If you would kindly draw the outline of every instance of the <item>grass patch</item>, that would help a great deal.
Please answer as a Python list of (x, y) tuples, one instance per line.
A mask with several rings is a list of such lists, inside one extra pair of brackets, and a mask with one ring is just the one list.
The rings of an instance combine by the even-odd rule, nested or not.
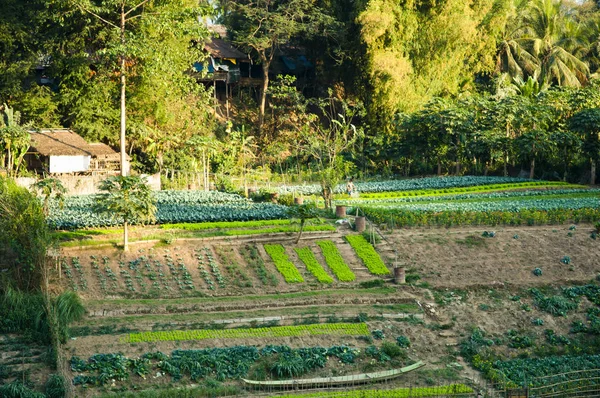
[[(224, 236), (239, 236), (256, 235), (276, 233), (296, 233), (300, 230), (298, 226), (281, 226), (277, 227), (256, 229), (231, 229), (210, 231), (204, 232), (201, 230), (197, 231), (193, 230), (177, 232), (173, 232), (173, 230), (167, 230), (138, 238), (130, 238), (129, 242), (151, 241), (154, 240), (163, 241), (167, 245), (177, 238), (195, 239)], [(94, 246), (98, 246), (110, 244), (114, 245), (118, 244), (121, 240), (113, 239), (92, 239), (91, 237), (84, 240), (74, 240), (64, 241), (59, 244), (63, 247)], [(337, 229), (331, 225), (324, 224), (320, 225), (309, 225), (304, 227), (304, 232), (313, 232), (334, 231)], [(121, 231), (111, 231), (111, 234), (116, 233)]]
[(481, 247), (486, 246), (486, 242), (484, 238), (480, 236), (470, 235), (469, 235), (462, 239), (456, 239), (455, 242), (460, 245), (463, 245), (470, 248), (477, 247)]

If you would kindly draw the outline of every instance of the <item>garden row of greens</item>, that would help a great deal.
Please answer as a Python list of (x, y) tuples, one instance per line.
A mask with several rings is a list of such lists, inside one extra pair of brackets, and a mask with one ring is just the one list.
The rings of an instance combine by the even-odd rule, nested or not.
[(485, 211), (477, 210), (433, 210), (425, 211), (421, 210), (365, 207), (361, 209), (369, 219), (379, 224), (386, 224), (392, 227), (431, 226), (491, 225), (534, 225), (557, 224), (587, 222), (594, 222), (600, 219), (600, 209), (597, 205), (592, 208), (565, 209), (557, 208), (545, 210), (531, 209), (518, 209), (514, 211), (500, 210), (489, 210)]
[[(433, 189), (444, 189), (482, 185), (499, 184), (509, 183), (532, 182), (528, 179), (507, 177), (477, 176), (451, 176), (447, 177), (433, 177), (382, 181), (356, 182), (354, 184), (356, 190), (360, 192), (368, 192), (372, 193), (381, 192), (388, 192)], [(314, 184), (312, 185), (282, 186), (277, 189), (280, 194), (294, 194), (309, 195), (320, 194), (322, 186)], [(345, 184), (340, 184), (334, 189), (334, 193), (341, 193), (345, 192), (346, 188)]]
[(298, 270), (295, 266), (290, 260), (288, 256), (285, 252), (285, 248), (279, 244), (265, 244), (264, 248), (268, 255), (270, 256), (279, 272), (281, 273), (287, 283), (300, 283), (304, 282), (304, 279)]
[[(260, 349), (255, 346), (237, 346), (225, 348), (214, 348), (198, 350), (174, 350), (170, 356), (160, 352), (147, 353), (138, 358), (130, 359), (121, 354), (95, 354), (86, 361), (74, 356), (70, 360), (71, 370), (79, 374), (73, 378), (73, 385), (103, 385), (128, 380), (132, 374), (144, 378), (151, 373), (156, 374), (157, 370), (177, 381), (188, 375), (193, 381), (210, 377), (221, 381), (246, 377), (253, 365), (262, 358), (272, 358), (266, 369), (272, 377), (283, 378), (297, 377), (316, 369), (325, 367), (329, 358), (335, 358), (343, 364), (350, 364), (360, 357), (369, 355), (349, 346), (315, 347), (293, 349), (287, 346), (275, 346), (269, 345)], [(373, 346), (370, 352), (377, 355), (376, 359), (382, 362), (389, 361), (391, 356), (383, 357), (378, 354), (383, 350)], [(388, 343), (394, 349), (386, 348), (390, 354), (398, 353), (398, 346)]]
[[(328, 240), (316, 241), (320, 248), (326, 263), (338, 280), (342, 282), (351, 282), (356, 279), (355, 275), (350, 269), (342, 257), (334, 242)], [(288, 283), (300, 283), (305, 280), (285, 252), (285, 248), (279, 244), (268, 245), (267, 243), (264, 247), (280, 272)], [(380, 275), (389, 273), (378, 254), (368, 242), (361, 237), (364, 240), (360, 243), (355, 243), (357, 253), (363, 260), (371, 272), (376, 275)], [(310, 273), (314, 275), (320, 283), (332, 283), (333, 279), (318, 261), (312, 251), (309, 247), (295, 249), (299, 258), (305, 265)]]
[(369, 204), (369, 208), (405, 209), (411, 211), (431, 211), (435, 212), (446, 211), (471, 211), (484, 212), (493, 211), (516, 212), (527, 209), (542, 210), (569, 209), (575, 209), (596, 208), (600, 207), (600, 197), (567, 198), (563, 197), (525, 200), (521, 199), (517, 200), (476, 200), (465, 202), (446, 201), (441, 203), (405, 204), (390, 204), (386, 203), (378, 204)]
[(509, 191), (520, 190), (528, 188), (554, 188), (577, 189), (584, 189), (586, 186), (557, 181), (528, 181), (524, 182), (495, 184), (477, 185), (475, 186), (435, 189), (380, 192), (371, 193), (369, 192), (365, 193), (361, 192), (360, 197), (353, 200), (368, 199), (378, 199), (401, 198), (428, 196), (437, 196), (452, 195), (474, 193), (486, 193), (498, 191)]
[(468, 202), (502, 200), (506, 200), (512, 198), (518, 198), (521, 200), (566, 198), (575, 198), (596, 197), (600, 196), (600, 190), (596, 189), (558, 189), (554, 190), (530, 190), (508, 191), (484, 193), (448, 194), (433, 196), (405, 197), (393, 198), (364, 199), (362, 198), (335, 202), (339, 204), (355, 205), (368, 205), (372, 204), (395, 205), (413, 203), (431, 203), (452, 201), (453, 202), (461, 201)]
[(345, 238), (348, 241), (359, 257), (367, 267), (372, 274), (377, 275), (386, 275), (390, 273), (379, 255), (371, 244), (361, 235), (346, 235)]
[(122, 342), (131, 343), (166, 341), (187, 341), (209, 339), (261, 338), (293, 337), (316, 336), (326, 335), (333, 336), (369, 336), (370, 332), (366, 324), (362, 323), (329, 323), (327, 324), (319, 324), (288, 326), (280, 326), (256, 328), (214, 329), (161, 331), (133, 333), (122, 339)]
[(326, 392), (310, 393), (287, 395), (280, 396), (277, 398), (415, 398), (434, 397), (470, 394), (474, 393), (473, 389), (463, 384), (453, 384), (448, 386), (430, 387), (400, 388), (385, 390), (349, 390), (337, 392)]

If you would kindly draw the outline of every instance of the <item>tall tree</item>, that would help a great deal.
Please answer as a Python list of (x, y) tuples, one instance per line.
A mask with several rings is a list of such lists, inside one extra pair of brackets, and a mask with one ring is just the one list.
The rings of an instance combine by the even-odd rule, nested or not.
[[(151, 132), (150, 137), (154, 139), (161, 135), (169, 136), (179, 143), (178, 148), (196, 131), (196, 122), (200, 123), (204, 117), (198, 117), (198, 110), (208, 102), (208, 96), (189, 71), (192, 64), (203, 59), (202, 51), (191, 43), (201, 43), (209, 36), (206, 28), (198, 19), (208, 12), (208, 7), (194, 0), (49, 0), (46, 5), (51, 12), (48, 25), (52, 27), (53, 41), (49, 41), (47, 50), (52, 60), (49, 71), (58, 83), (57, 92), (64, 123), (91, 140), (99, 140), (120, 145), (121, 157), (142, 152), (149, 144), (139, 132)], [(155, 159), (142, 155), (143, 167), (153, 169)], [(127, 144), (124, 139), (127, 133)]]
[(276, 52), (283, 46), (290, 43), (292, 39), (301, 35), (315, 35), (328, 29), (334, 25), (334, 20), (316, 5), (315, 0), (278, 0), (235, 1), (231, 0), (223, 3), (228, 12), (224, 17), (235, 43), (254, 53), (262, 65), (263, 75), (263, 83), (260, 95), (258, 128), (262, 127), (264, 120), (266, 100), (269, 84), (269, 71)]
[(319, 114), (312, 114), (310, 121), (302, 131), (303, 149), (315, 160), (320, 175), (322, 194), (326, 208), (332, 207), (333, 190), (341, 180), (346, 172), (341, 154), (352, 147), (360, 137), (364, 135), (362, 128), (355, 125), (356, 119), (364, 117), (364, 109), (361, 103), (351, 107), (346, 101), (341, 101), (330, 97), (325, 99), (315, 100), (319, 108)]

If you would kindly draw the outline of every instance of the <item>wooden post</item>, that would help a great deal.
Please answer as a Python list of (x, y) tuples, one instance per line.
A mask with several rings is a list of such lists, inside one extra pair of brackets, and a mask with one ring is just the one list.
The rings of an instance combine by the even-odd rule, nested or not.
[(364, 216), (360, 216), (355, 218), (355, 226), (356, 232), (363, 232), (366, 228), (366, 219)]

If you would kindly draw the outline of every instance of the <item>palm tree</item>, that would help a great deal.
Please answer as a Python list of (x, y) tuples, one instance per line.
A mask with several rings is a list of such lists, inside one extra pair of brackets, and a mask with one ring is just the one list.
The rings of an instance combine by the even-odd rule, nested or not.
[(528, 77), (537, 74), (541, 84), (555, 84), (561, 86), (579, 87), (587, 82), (589, 74), (589, 66), (574, 54), (579, 53), (582, 47), (578, 39), (581, 35), (580, 25), (567, 15), (561, 1), (553, 0), (534, 0), (523, 9), (520, 16), (517, 20), (517, 29), (499, 45), (499, 65), (500, 69), (524, 80)]

